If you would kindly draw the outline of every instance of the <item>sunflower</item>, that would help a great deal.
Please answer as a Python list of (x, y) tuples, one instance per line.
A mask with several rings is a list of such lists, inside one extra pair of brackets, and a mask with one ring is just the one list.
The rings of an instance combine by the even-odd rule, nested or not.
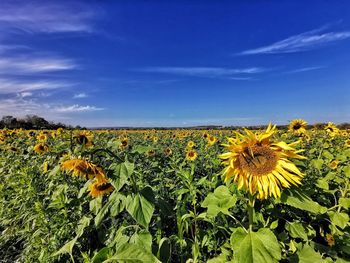
[(192, 150), (187, 151), (186, 155), (186, 159), (189, 161), (194, 161), (198, 156), (197, 152), (195, 150), (191, 149)]
[(206, 131), (203, 135), (203, 138), (206, 139), (210, 136), (209, 135)]
[(332, 247), (333, 246), (335, 245), (335, 241), (333, 235), (329, 233), (327, 233), (325, 239), (327, 242), (328, 246)]
[(165, 155), (170, 156), (172, 153), (172, 149), (170, 147), (166, 147), (164, 150)]
[(336, 160), (332, 160), (328, 165), (331, 169), (336, 169), (339, 163), (340, 162)]
[(47, 150), (49, 150), (47, 145), (43, 143), (38, 143), (40, 144), (36, 144), (33, 149), (34, 149), (35, 152), (39, 154), (43, 154), (44, 153), (49, 151)]
[(89, 194), (94, 198), (101, 196), (106, 195), (114, 191), (114, 187), (112, 185), (107, 179), (102, 179), (104, 180), (98, 180), (90, 185), (89, 188), (90, 192)]
[(211, 135), (212, 136), (208, 136), (207, 139), (208, 143), (211, 147), (213, 145), (217, 142), (217, 138), (216, 137)]
[(335, 137), (339, 132), (339, 130), (335, 124), (331, 122), (329, 122), (325, 128), (324, 128), (327, 133), (332, 137)]
[(61, 165), (61, 169), (67, 171), (73, 172), (73, 175), (76, 176), (88, 179), (91, 179), (96, 178), (101, 181), (102, 180), (106, 177), (104, 172), (102, 168), (96, 165), (85, 160), (79, 159), (71, 159), (73, 160), (68, 160), (64, 161)]
[(292, 121), (291, 121), (289, 125), (289, 131), (290, 131), (295, 135), (300, 136), (306, 132), (307, 122), (301, 119), (296, 119)]
[(94, 144), (92, 144), (93, 135), (88, 131), (78, 131), (74, 136), (74, 138), (77, 144), (87, 146), (85, 147), (90, 147)]
[(147, 155), (148, 157), (152, 157), (155, 156), (156, 153), (154, 149), (149, 150), (147, 151)]
[(224, 144), (228, 151), (220, 156), (225, 166), (223, 172), (225, 176), (225, 182), (232, 178), (234, 182), (238, 184), (238, 189), (244, 188), (252, 195), (257, 194), (258, 199), (265, 199), (271, 196), (280, 197), (282, 187), (288, 188), (292, 185), (299, 185), (304, 175), (299, 170), (288, 158), (306, 159), (298, 153), (302, 152), (294, 148), (300, 141), (288, 144), (282, 141), (272, 141), (272, 137), (276, 131), (276, 126), (269, 125), (266, 130), (260, 133), (255, 133), (245, 129), (246, 136), (236, 132), (236, 138), (228, 138), (229, 144)]
[(121, 139), (121, 141), (119, 147), (121, 149), (126, 149), (129, 145), (128, 138), (125, 138)]
[(350, 147), (350, 139), (347, 139), (345, 142), (345, 146), (348, 147)]
[(192, 141), (189, 141), (187, 144), (187, 148), (190, 149), (192, 149), (195, 145), (196, 144)]
[(37, 136), (37, 140), (41, 142), (45, 142), (47, 139), (47, 135), (45, 133), (41, 133)]

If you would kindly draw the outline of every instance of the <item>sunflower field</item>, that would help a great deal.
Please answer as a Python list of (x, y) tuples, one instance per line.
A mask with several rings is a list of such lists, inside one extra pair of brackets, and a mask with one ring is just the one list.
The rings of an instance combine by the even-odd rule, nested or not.
[(271, 125), (261, 130), (189, 130), (185, 129), (169, 130), (0, 130), (0, 262), (89, 262), (93, 263), (112, 262), (196, 262), (222, 263), (227, 262), (249, 263), (298, 262), (350, 262), (350, 223), (349, 219), (350, 199), (350, 131), (338, 129), (332, 122), (321, 129), (308, 128), (304, 120), (295, 120), (290, 123), (289, 130), (278, 130)]

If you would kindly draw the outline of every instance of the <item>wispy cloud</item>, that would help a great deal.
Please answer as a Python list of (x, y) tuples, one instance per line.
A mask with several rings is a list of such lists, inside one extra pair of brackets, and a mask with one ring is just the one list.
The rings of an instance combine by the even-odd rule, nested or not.
[(22, 2), (12, 1), (5, 1), (0, 4), (0, 24), (2, 28), (15, 29), (30, 33), (52, 33), (75, 32), (94, 32), (93, 21), (98, 15), (99, 10), (94, 7), (86, 5), (80, 2), (72, 1), (59, 4), (55, 2), (29, 1)]
[(69, 106), (62, 106), (54, 108), (54, 111), (64, 113), (81, 112), (97, 111), (104, 110), (104, 108), (100, 108), (93, 106), (85, 105), (87, 106), (81, 106), (77, 104)]
[(89, 96), (85, 93), (77, 93), (79, 94), (74, 94), (73, 99), (87, 98)]
[(45, 90), (60, 89), (70, 87), (74, 84), (62, 81), (45, 80), (31, 81), (22, 81), (10, 79), (3, 78), (1, 79), (0, 80), (0, 94), (15, 94), (24, 92), (28, 92), (41, 90)]
[(163, 73), (181, 75), (185, 76), (208, 77), (212, 78), (219, 77), (230, 77), (241, 74), (253, 74), (265, 72), (267, 69), (262, 68), (258, 67), (242, 68), (241, 69), (237, 68), (233, 68), (211, 67), (145, 67), (147, 68), (137, 69), (137, 71), (155, 73)]
[(312, 71), (327, 68), (324, 66), (314, 66), (310, 67), (305, 67), (292, 70), (285, 72), (285, 74), (301, 73), (302, 72)]
[(320, 28), (289, 37), (280, 41), (273, 43), (269, 45), (253, 49), (246, 50), (242, 52), (238, 53), (238, 55), (268, 54), (291, 53), (305, 51), (320, 47), (338, 41), (344, 40), (350, 37), (350, 31), (334, 32), (324, 32), (328, 29), (328, 25)]
[(6, 57), (0, 58), (0, 74), (23, 74), (32, 73), (51, 72), (56, 71), (69, 70), (74, 69), (78, 67), (74, 61), (70, 59), (60, 58), (48, 56), (40, 58), (29, 55), (18, 57)]

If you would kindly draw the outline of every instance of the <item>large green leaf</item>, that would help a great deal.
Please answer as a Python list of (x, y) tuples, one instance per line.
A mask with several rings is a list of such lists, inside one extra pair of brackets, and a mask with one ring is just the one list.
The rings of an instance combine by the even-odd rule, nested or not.
[(128, 243), (123, 245), (118, 249), (117, 253), (110, 258), (102, 262), (107, 263), (111, 262), (116, 263), (161, 263), (153, 254), (141, 246), (134, 244), (133, 244)]
[(277, 199), (274, 201), (277, 203), (281, 203), (289, 205), (293, 207), (307, 211), (316, 214), (323, 214), (327, 212), (327, 208), (322, 206), (316, 202), (312, 200), (309, 196), (296, 190), (284, 190), (279, 200)]
[(129, 195), (126, 200), (126, 208), (127, 210), (134, 219), (141, 225), (147, 228), (153, 214), (154, 210), (154, 204), (149, 201), (142, 195), (138, 193), (134, 195)]
[(234, 253), (234, 262), (241, 263), (269, 263), (278, 262), (281, 258), (281, 250), (277, 239), (273, 232), (267, 228), (262, 228), (258, 230), (258, 232), (247, 231), (242, 228), (238, 228), (231, 234), (231, 243)]
[(299, 263), (323, 263), (328, 262), (323, 259), (322, 258), (320, 254), (316, 252), (313, 248), (308, 245), (305, 244), (301, 250), (297, 252), (298, 257), (299, 259)]
[(233, 207), (236, 203), (237, 199), (237, 197), (232, 195), (229, 190), (226, 186), (222, 185), (215, 189), (213, 193), (209, 193), (208, 195), (205, 199), (202, 204), (202, 207), (204, 207), (208, 208), (207, 213), (208, 216), (213, 217), (217, 216), (220, 212), (225, 214), (229, 214), (229, 208)]
[(115, 188), (116, 191), (119, 191), (127, 182), (134, 170), (134, 164), (127, 161), (119, 164), (114, 163), (110, 165), (110, 169), (114, 170), (113, 178), (112, 178), (111, 182)]

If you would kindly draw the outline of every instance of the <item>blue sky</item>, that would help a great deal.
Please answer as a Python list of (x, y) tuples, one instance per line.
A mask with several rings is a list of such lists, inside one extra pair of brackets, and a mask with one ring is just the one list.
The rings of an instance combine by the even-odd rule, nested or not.
[(272, 123), (283, 124), (294, 118), (302, 118), (311, 123), (332, 121), (338, 123), (350, 121), (350, 1), (281, 1), (125, 1), (124, 1), (0, 1), (0, 115), (23, 116), (27, 114), (37, 114), (50, 120), (89, 127), (104, 126), (184, 126), (214, 124), (221, 125), (248, 125)]

